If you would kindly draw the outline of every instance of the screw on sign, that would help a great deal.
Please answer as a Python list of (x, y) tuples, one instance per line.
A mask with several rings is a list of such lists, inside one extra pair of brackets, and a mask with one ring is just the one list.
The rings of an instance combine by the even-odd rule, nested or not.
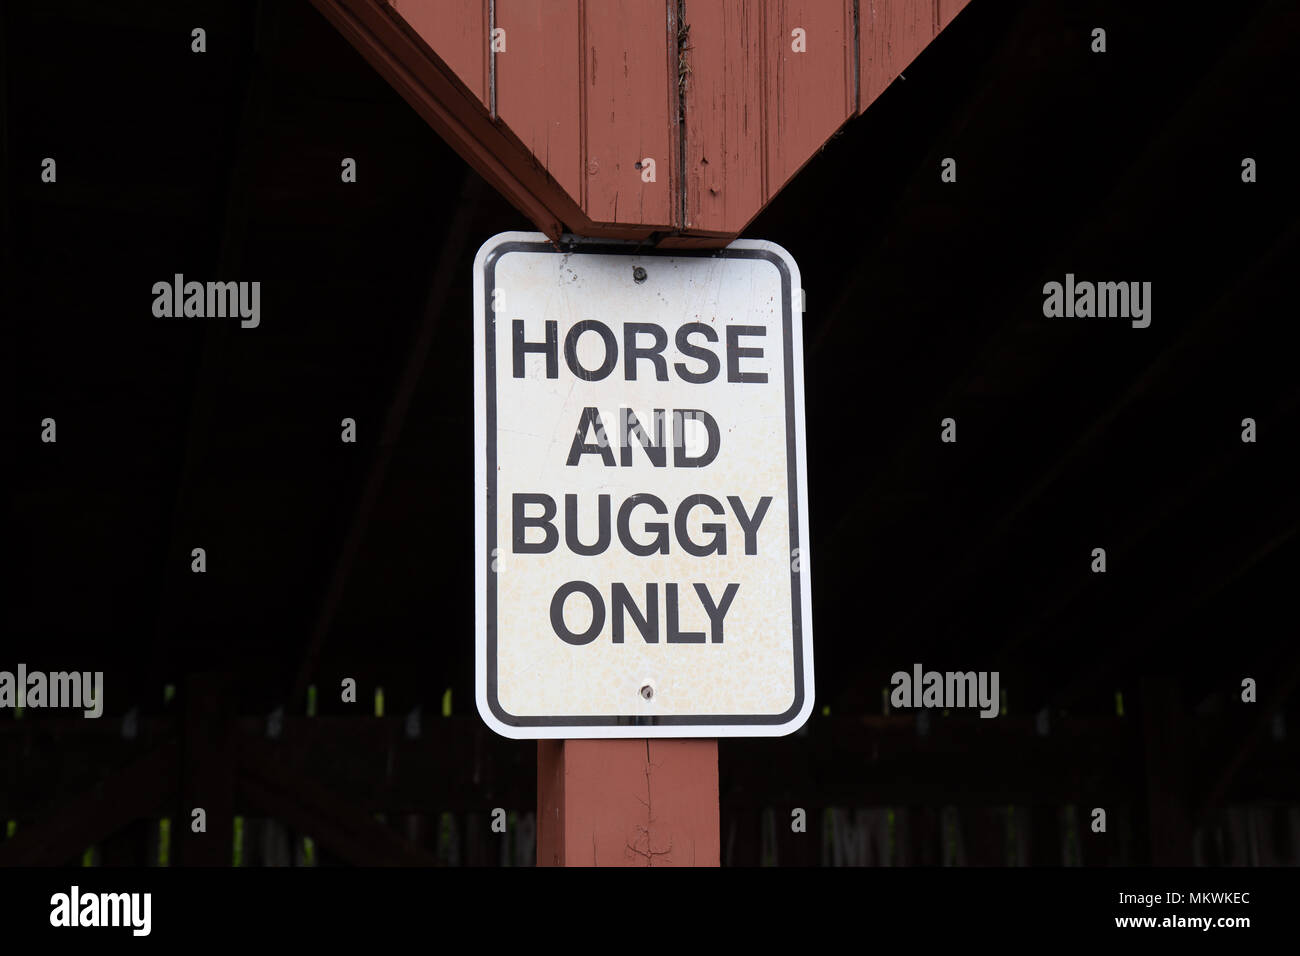
[(771, 242), (742, 241), (709, 253), (650, 253), (633, 245), (572, 239), (558, 248), (539, 234), (505, 233), (485, 242), (475, 262), (477, 699), (481, 716), (497, 733), (520, 738), (750, 736), (787, 734), (804, 723), (814, 702), (803, 412), (800, 288), (797, 264)]

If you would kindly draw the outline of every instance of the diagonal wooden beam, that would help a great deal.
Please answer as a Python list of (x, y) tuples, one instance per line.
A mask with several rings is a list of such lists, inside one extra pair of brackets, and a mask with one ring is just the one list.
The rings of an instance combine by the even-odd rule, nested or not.
[(414, 845), (356, 805), (332, 792), (295, 766), (286, 748), (259, 737), (245, 736), (240, 739), (238, 791), (242, 801), (256, 808), (263, 814), (280, 820), (301, 832), (312, 834), (313, 838), (350, 863), (360, 866), (391, 866), (396, 865), (439, 866), (438, 858)]
[[(935, 162), (958, 136), (1002, 95), (1003, 87), (1015, 81), (1014, 69), (1024, 69), (1024, 59), (1015, 51), (1041, 28), (1041, 9), (1031, 4), (1021, 8), (996, 45), (989, 47), (976, 72), (955, 87), (949, 118), (930, 140), (925, 152), (926, 162), (919, 164), (903, 189), (899, 190), (893, 203), (873, 210), (872, 217), (880, 222), (899, 218), (897, 212), (913, 196), (922, 195), (932, 189), (937, 166)], [(893, 239), (892, 235), (882, 232), (871, 244), (861, 250), (862, 268), (856, 269), (827, 312), (827, 318), (812, 331), (808, 352), (809, 363), (828, 346), (835, 347), (831, 337), (841, 320), (854, 319), (862, 315), (862, 303), (870, 300), (872, 274), (870, 266)]]
[[(247, 81), (225, 189), (220, 240), (215, 266), (217, 276), (224, 280), (233, 279), (240, 265), (248, 220), (257, 154), (257, 132), (263, 121), (270, 88), (269, 51), (273, 44), (277, 5), (259, 0), (254, 10), (252, 67)], [(206, 463), (204, 457), (216, 412), (218, 384), (225, 374), (227, 350), (235, 326), (229, 322), (203, 322), (203, 346), (197, 370), (176, 494), (171, 513), (167, 566), (184, 556), (186, 563), (193, 542), (185, 539), (186, 522), (193, 513), (197, 486), (201, 484)], [(149, 660), (172, 666), (169, 641), (177, 615), (178, 595), (165, 579), (159, 586), (161, 597)]]
[[(457, 77), (455, 71), (433, 52), (392, 8), (379, 0), (312, 0), (314, 6), (405, 100), (414, 110), (475, 170), (553, 240), (560, 238), (564, 223), (580, 224), (586, 219), (577, 203), (543, 170), (529, 160), (526, 150), (494, 123), (489, 111)], [(643, 238), (649, 231), (643, 230), (634, 237)]]
[(10, 839), (0, 844), (0, 866), (58, 866), (74, 859), (88, 847), (117, 832), (134, 821), (164, 815), (175, 799), (178, 750), (176, 740), (169, 739), (87, 791), (61, 805), (42, 819), (20, 827)]
[[(1217, 553), (1207, 557), (1205, 564), (1220, 570), (1197, 578), (1186, 600), (1167, 599), (1151, 609), (1120, 649), (1120, 658), (1107, 659), (1074, 675), (1065, 686), (1047, 690), (1045, 697), (1058, 707), (1070, 707), (1126, 660), (1131, 660), (1181, 620), (1186, 620), (1234, 581), (1286, 543), (1300, 528), (1300, 517), (1293, 505), (1286, 507), (1263, 526), (1246, 530), (1242, 543), (1232, 554)], [(1250, 296), (1270, 270), (1276, 272), (1292, 259), (1300, 237), (1299, 223), (1278, 240), (1256, 266), (1243, 275), (1196, 324), (1176, 346), (1167, 351), (1141, 376), (1121, 402), (1125, 404), (1134, 397), (1133, 391), (1145, 391), (1167, 374), (1186, 374), (1193, 365), (1186, 359), (1190, 352), (1211, 353), (1224, 346), (1224, 340), (1206, 334), (1212, 318), (1220, 321), (1219, 327), (1236, 331), (1238, 324), (1227, 320), (1245, 310)], [(1165, 495), (1142, 524), (1108, 552), (1114, 556), (1131, 551), (1147, 536), (1190, 504), (1200, 493), (1241, 460), (1247, 446), (1241, 442), (1222, 458), (1190, 478), (1176, 493)], [(1077, 576), (1037, 616), (1036, 623), (1012, 636), (999, 652), (1002, 659), (1041, 630), (1088, 590), (1088, 576)], [(1289, 420), (1300, 405), (1300, 391), (1291, 390), (1261, 420), (1279, 423)], [(1060, 640), (1068, 635), (1056, 632), (1053, 639)]]
[[(184, 866), (228, 866), (231, 862), (233, 834), (235, 754), (239, 743), (236, 737), (230, 675), (217, 673), (187, 675), (182, 697), (183, 713), (178, 772), (179, 802), (172, 816), (181, 823), (175, 830), (176, 864)], [(195, 807), (205, 811), (205, 830), (196, 834), (190, 825)]]
[[(1288, 54), (1284, 38), (1287, 13), (1283, 4), (1275, 4), (1248, 21), (1177, 112), (1165, 125), (1151, 133), (1141, 154), (1135, 158), (1126, 175), (1113, 187), (1107, 200), (1094, 206), (1095, 211), (1120, 208), (1141, 198), (1152, 180), (1169, 183), (1164, 173), (1169, 156), (1178, 153), (1180, 138), (1194, 137), (1204, 125), (1204, 104), (1221, 95), (1224, 84), (1251, 81), (1253, 75), (1243, 71), (1261, 56), (1282, 57)], [(873, 495), (879, 492), (887, 476), (901, 472), (900, 461), (932, 441), (932, 426), (980, 374), (991, 358), (998, 356), (1021, 331), (1018, 322), (1003, 323), (977, 355), (953, 379), (939, 399), (916, 416), (907, 434), (914, 436), (895, 451), (893, 461), (878, 470), (876, 479), (865, 487), (834, 528), (830, 540), (834, 543), (853, 533)], [(859, 315), (873, 276), (865, 268), (843, 293), (834, 314)], [(1065, 253), (1082, 247), (1105, 228), (1104, 218), (1095, 214), (1074, 230), (1075, 240)], [(1007, 301), (1003, 314), (1025, 314), (1021, 306), (1022, 296)], [(819, 330), (810, 351), (814, 356), (834, 317)], [(1022, 301), (1042, 300), (1037, 289)], [(936, 579), (936, 593), (948, 584), (945, 580)], [(1069, 254), (1056, 256), (1056, 262), (1069, 262)], [(928, 601), (925, 606), (937, 608), (944, 602)], [(974, 540), (984, 542), (983, 534)]]
[[(1012, 505), (991, 522), (974, 528), (961, 559), (950, 567), (946, 574), (933, 576), (929, 598), (917, 603), (917, 614), (884, 638), (884, 652), (902, 644), (949, 605), (955, 582), (971, 581), (987, 555), (987, 543), (1004, 534), (1023, 513), (1050, 488), (1072, 463), (1107, 433), (1107, 427), (1158, 379), (1181, 367), (1190, 346), (1206, 347), (1216, 333), (1221, 338), (1236, 335), (1239, 330), (1234, 324), (1215, 327), (1211, 319), (1221, 318), (1232, 302), (1226, 295), (1191, 327), (1182, 331), (1178, 341), (1132, 381), (1125, 393), (1105, 411), (1070, 448), (1036, 476)], [(1224, 83), (1243, 81), (1243, 65), (1264, 49), (1275, 57), (1284, 55), (1284, 47), (1275, 41), (1266, 44), (1262, 39), (1279, 28), (1280, 7), (1274, 5), (1247, 22), (1171, 119), (1153, 134), (1122, 180), (1114, 185), (1110, 199), (1096, 208), (1121, 208), (1142, 194), (1152, 180), (1164, 177), (1160, 170), (1184, 139), (1195, 136), (1204, 118), (1203, 104), (1220, 93)], [(1016, 323), (1003, 326), (922, 420), (938, 421), (940, 409), (949, 408), (980, 371), (1019, 332)], [(1250, 282), (1295, 243), (1293, 228), (1275, 242), (1251, 276), (1236, 283), (1234, 295), (1249, 291)], [(880, 470), (878, 480), (864, 492), (858, 502), (866, 502), (888, 475), (900, 472), (899, 462), (912, 450), (932, 439), (917, 437), (896, 453), (894, 463)], [(1104, 228), (1104, 221), (1095, 216), (1083, 224), (1072, 248), (1080, 248)], [(861, 517), (862, 504), (847, 512), (833, 533), (833, 540), (851, 532)], [(1027, 637), (1022, 632), (1001, 648), (1004, 657)], [(933, 434), (916, 426), (911, 432), (916, 436)], [(1015, 313), (1014, 300), (1004, 311)]]
[(1202, 823), (1210, 813), (1221, 805), (1233, 780), (1260, 748), (1269, 734), (1272, 723), (1300, 682), (1300, 654), (1296, 654), (1282, 671), (1278, 680), (1265, 688), (1268, 701), (1254, 728), (1240, 741), (1215, 777), (1210, 789), (1198, 808), (1197, 821)]
[[(793, 6), (768, 0), (599, 0), (311, 0), (341, 34), (447, 143), (553, 241), (565, 230), (583, 236), (662, 241), (676, 247), (721, 246), (737, 235), (847, 120), (873, 99), (943, 29), (968, 0), (884, 0), (860, 9), (855, 0), (809, 0)], [(791, 30), (806, 28), (816, 53), (792, 49)], [(658, 179), (641, 179), (643, 156), (657, 161)], [(507, 31), (499, 53), (493, 30)]]
[[(1117, 655), (1105, 659), (1076, 676), (1064, 687), (1048, 694), (1053, 708), (1069, 708), (1085, 696), (1123, 663), (1132, 660), (1180, 621), (1194, 617), (1206, 604), (1253, 568), (1278, 551), (1300, 532), (1300, 510), (1293, 501), (1288, 513), (1251, 528), (1240, 543), (1230, 553), (1216, 552), (1202, 561), (1202, 567), (1210, 567), (1214, 570), (1204, 575), (1185, 575), (1185, 585), (1180, 593), (1157, 604), (1135, 628)], [(1225, 564), (1230, 568), (1225, 574), (1222, 569)]]
[(415, 327), (401, 376), (395, 387), (385, 418), (381, 435), (366, 475), (357, 506), (340, 548), (293, 685), (290, 699), (296, 706), (305, 700), (306, 691), (314, 673), (321, 648), (333, 624), (350, 574), (386, 476), (393, 452), (400, 439), (406, 416), (424, 369), (463, 255), (481, 188), (481, 180), (472, 170), (466, 169), (452, 219), (448, 224), (445, 240), (430, 278), (423, 312)]
[(1145, 767), (1148, 820), (1147, 831), (1151, 864), (1159, 866), (1188, 866), (1192, 865), (1193, 831), (1187, 794), (1189, 751), (1185, 741), (1186, 727), (1181, 686), (1175, 679), (1160, 678), (1143, 681), (1141, 694), (1142, 728), (1145, 750)]
[[(1300, 223), (1285, 235), (1210, 308), (1188, 327), (1177, 341), (1134, 378), (1128, 389), (1087, 430), (996, 523), (992, 530), (979, 537), (986, 541), (1004, 534), (1012, 524), (1074, 462), (1105, 435), (1118, 416), (1143, 395), (1151, 393), (1160, 382), (1174, 375), (1188, 376), (1234, 341), (1241, 331), (1240, 323), (1232, 321), (1264, 277), (1290, 259), (1300, 241)], [(1240, 442), (1227, 454), (1188, 479), (1179, 489), (1161, 497), (1159, 503), (1145, 515), (1144, 520), (1113, 548), (1108, 548), (1108, 557), (1129, 551), (1186, 506), (1242, 458), (1248, 446)], [(1031, 623), (1010, 638), (1000, 650), (1003, 658), (1040, 630), (1088, 588), (1089, 577), (1076, 575)], [(1295, 411), (1300, 392), (1292, 391), (1261, 419), (1279, 423)], [(973, 567), (973, 554), (961, 568), (968, 572)]]

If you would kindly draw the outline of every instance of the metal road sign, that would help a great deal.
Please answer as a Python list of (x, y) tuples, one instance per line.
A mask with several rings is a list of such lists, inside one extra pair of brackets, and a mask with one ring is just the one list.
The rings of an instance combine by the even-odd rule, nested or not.
[(555, 247), (540, 233), (504, 233), (484, 243), (475, 260), (476, 696), (481, 717), (497, 732), (515, 738), (749, 736), (786, 734), (803, 725), (814, 703), (804, 426), (800, 276), (792, 257), (773, 243), (742, 240), (716, 251), (659, 253), (626, 245), (572, 240)]

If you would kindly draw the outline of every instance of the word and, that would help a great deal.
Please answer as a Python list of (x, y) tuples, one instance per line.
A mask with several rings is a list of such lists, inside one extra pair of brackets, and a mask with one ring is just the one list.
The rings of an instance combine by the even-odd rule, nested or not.
[[(617, 435), (620, 458), (616, 463), (609, 434), (598, 409), (590, 406), (583, 409), (565, 465), (572, 466), (579, 464), (584, 454), (598, 455), (607, 467), (629, 467), (633, 465), (633, 440), (640, 444), (648, 461), (656, 468), (668, 467), (666, 437), (666, 409), (656, 409), (644, 420), (653, 433), (648, 435), (641, 420), (632, 409), (620, 407), (618, 417), (619, 426)], [(720, 430), (714, 418), (707, 412), (697, 409), (675, 409), (672, 414), (672, 467), (705, 467), (713, 461), (720, 447)], [(705, 448), (699, 449), (698, 432), (704, 430)], [(696, 433), (696, 440), (692, 441), (692, 432)]]

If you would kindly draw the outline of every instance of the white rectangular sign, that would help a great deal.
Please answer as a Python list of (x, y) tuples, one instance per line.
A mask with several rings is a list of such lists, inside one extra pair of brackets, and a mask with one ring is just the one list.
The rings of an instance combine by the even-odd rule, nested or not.
[(559, 249), (539, 233), (503, 233), (484, 243), (475, 260), (476, 701), (483, 720), (502, 735), (518, 738), (752, 736), (787, 734), (803, 724), (814, 704), (802, 365), (801, 290), (798, 268), (789, 254), (773, 243), (743, 240), (709, 253), (636, 251), (635, 244), (567, 240)]

